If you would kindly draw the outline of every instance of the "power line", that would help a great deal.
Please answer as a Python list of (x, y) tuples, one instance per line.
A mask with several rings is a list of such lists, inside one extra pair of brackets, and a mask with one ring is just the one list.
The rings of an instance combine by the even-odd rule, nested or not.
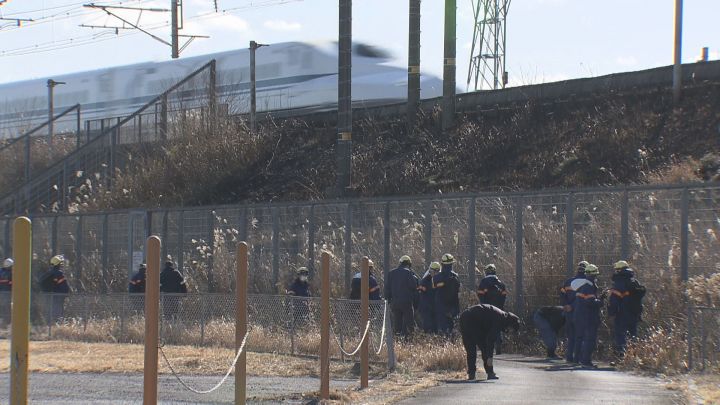
[[(117, 33), (112, 29), (94, 34), (41, 43), (5, 50), (0, 50), (0, 57), (21, 56), (30, 54), (34, 54), (79, 47), (121, 38), (137, 34), (135, 31), (123, 33)], [(212, 12), (207, 12), (188, 17), (186, 20), (207, 20), (235, 14), (235, 12), (245, 10), (263, 8), (291, 3), (305, 1), (303, 0), (262, 0), (260, 1), (251, 1), (250, 4), (219, 10), (218, 13)], [(163, 21), (165, 22), (146, 25), (140, 27), (146, 30), (155, 30), (170, 26), (170, 21)], [(136, 0), (141, 3), (153, 0)], [(122, 4), (123, 2), (115, 2), (109, 4)], [(132, 0), (124, 2), (126, 3), (132, 2)]]

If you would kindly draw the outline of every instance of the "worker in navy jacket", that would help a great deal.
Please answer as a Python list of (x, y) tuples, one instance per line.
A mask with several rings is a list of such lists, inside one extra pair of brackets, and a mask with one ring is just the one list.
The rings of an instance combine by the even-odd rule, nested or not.
[(576, 329), (573, 314), (573, 306), (576, 296), (576, 292), (571, 286), (573, 281), (585, 278), (585, 268), (589, 263), (586, 261), (582, 261), (578, 263), (576, 275), (566, 280), (560, 290), (560, 303), (563, 308), (565, 320), (565, 332), (567, 339), (567, 344), (565, 356), (568, 363), (579, 363), (579, 359), (574, 358), (576, 337)]
[(517, 331), (519, 327), (519, 318), (515, 315), (488, 304), (480, 304), (467, 308), (460, 316), (460, 328), (463, 344), (465, 348), (469, 380), (474, 380), (476, 375), (476, 368), (477, 348), (481, 350), (484, 369), (488, 379), (499, 379), (494, 371), (493, 360), (493, 351), (496, 338), (499, 331), (507, 330), (510, 326)]

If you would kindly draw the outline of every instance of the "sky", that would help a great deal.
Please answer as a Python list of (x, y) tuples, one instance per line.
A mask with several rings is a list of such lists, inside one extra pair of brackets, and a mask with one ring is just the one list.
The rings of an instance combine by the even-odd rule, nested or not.
[[(507, 68), (511, 85), (521, 85), (637, 70), (673, 64), (673, 42), (674, 0), (512, 0), (507, 21)], [(170, 59), (170, 47), (137, 31), (120, 30), (117, 36), (114, 30), (83, 28), (78, 24), (115, 25), (121, 22), (103, 15), (102, 11), (83, 8), (80, 0), (9, 0), (0, 7), (0, 15), (5, 18), (31, 18), (36, 21), (17, 28), (7, 21), (0, 21), (0, 83), (10, 82), (135, 63)], [(181, 58), (247, 47), (250, 40), (271, 44), (279, 42), (336, 40), (338, 28), (338, 0), (216, 0), (220, 12), (214, 13), (214, 0), (184, 0), (184, 28), (180, 34), (209, 35), (209, 39), (195, 39), (182, 54)], [(387, 48), (396, 57), (391, 64), (405, 67), (407, 62), (408, 0), (355, 0), (353, 6), (353, 39)], [(684, 0), (683, 62), (694, 62), (699, 58), (702, 47), (710, 47), (710, 59), (720, 59), (720, 25), (716, 21), (720, 13), (720, 0)], [(426, 73), (442, 76), (444, 7), (442, 0), (422, 0), (421, 68)], [(457, 33), (458, 87), (465, 89), (473, 30), (472, 0), (458, 0)], [(169, 27), (162, 27), (169, 19), (169, 13), (145, 12), (138, 18), (138, 12), (125, 10), (118, 13), (147, 28), (155, 35), (169, 42)], [(122, 6), (169, 8), (169, 2), (153, 0), (123, 0)], [(121, 0), (108, 0), (97, 4), (119, 4)]]

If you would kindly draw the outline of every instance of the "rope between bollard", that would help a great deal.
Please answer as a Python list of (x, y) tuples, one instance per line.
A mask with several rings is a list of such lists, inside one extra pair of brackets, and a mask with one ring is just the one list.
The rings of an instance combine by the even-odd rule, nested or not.
[[(380, 343), (379, 347), (375, 353), (377, 355), (379, 355), (382, 350), (385, 343), (385, 339), (384, 339), (386, 331), (386, 327), (387, 305), (387, 301), (384, 301), (384, 307), (383, 320), (381, 332)], [(371, 344), (372, 343), (372, 339), (370, 339)]]
[(370, 326), (370, 321), (369, 319), (364, 330), (363, 336), (358, 346), (354, 351), (350, 353), (344, 350), (331, 324), (331, 329), (339, 348), (343, 354), (350, 357), (354, 356), (361, 348), (361, 347), (368, 335), (369, 330)]
[(175, 371), (169, 361), (161, 345), (159, 348), (161, 353), (172, 373), (180, 384), (187, 389), (192, 392), (198, 394), (208, 394), (213, 392), (222, 386), (229, 376), (232, 371), (235, 367), (238, 360), (241, 354), (243, 353), (249, 332), (246, 332), (240, 347), (234, 360), (229, 369), (221, 381), (212, 388), (208, 390), (198, 390), (191, 387), (185, 382), (181, 378)]

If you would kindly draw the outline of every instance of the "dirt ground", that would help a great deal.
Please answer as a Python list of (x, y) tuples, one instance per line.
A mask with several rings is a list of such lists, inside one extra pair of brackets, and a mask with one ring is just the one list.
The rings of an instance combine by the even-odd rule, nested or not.
[[(30, 373), (48, 374), (40, 384), (58, 384), (56, 375), (71, 374), (92, 385), (92, 374), (106, 373), (105, 377), (121, 374), (131, 377), (141, 375), (143, 370), (144, 349), (142, 345), (56, 341), (31, 341), (30, 346)], [(339, 402), (366, 403), (392, 403), (410, 396), (419, 391), (436, 385), (454, 374), (444, 373), (425, 373), (420, 377), (416, 373), (401, 368), (396, 372), (387, 374), (383, 365), (371, 365), (371, 383), (368, 389), (358, 390), (357, 366), (353, 361), (341, 362), (331, 362), (331, 374), (333, 381), (332, 398)], [(249, 352), (247, 356), (248, 375), (256, 377), (254, 385), (248, 388), (248, 394), (258, 400), (281, 400), (305, 396), (311, 398), (317, 395), (318, 360), (314, 358), (303, 358), (278, 354)], [(229, 348), (201, 348), (190, 346), (167, 346), (163, 348), (175, 371), (184, 376), (190, 376), (204, 386), (212, 385), (209, 376), (218, 381), (227, 371), (235, 355)], [(1, 340), (0, 345), (0, 373), (9, 373), (9, 340)], [(175, 383), (170, 377), (170, 371), (161, 355), (159, 370), (162, 379)], [(292, 377), (293, 380), (274, 381)], [(298, 393), (297, 385), (302, 387)], [(177, 390), (184, 389), (178, 385)]]

